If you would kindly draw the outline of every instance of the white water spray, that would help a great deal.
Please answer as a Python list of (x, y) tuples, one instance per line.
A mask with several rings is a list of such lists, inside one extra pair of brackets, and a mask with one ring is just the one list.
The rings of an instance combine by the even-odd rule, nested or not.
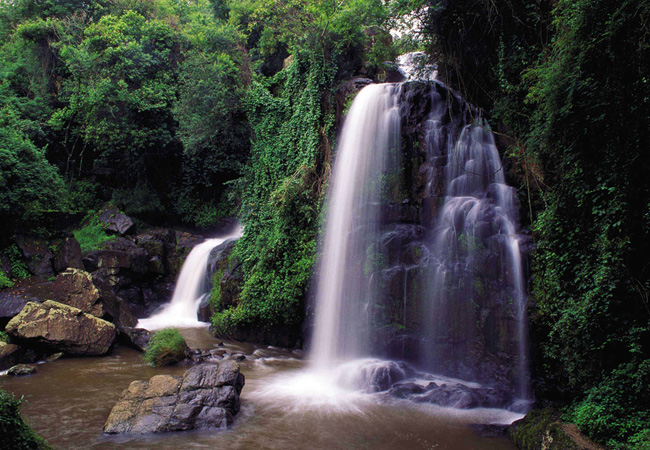
[(207, 326), (207, 324), (198, 320), (197, 311), (203, 297), (209, 293), (210, 286), (206, 275), (211, 251), (215, 248), (229, 240), (239, 238), (242, 234), (243, 228), (238, 225), (234, 231), (224, 237), (209, 239), (194, 247), (183, 264), (177, 281), (171, 301), (160, 311), (148, 318), (139, 320), (136, 327), (150, 330), (154, 330), (171, 327), (191, 328)]

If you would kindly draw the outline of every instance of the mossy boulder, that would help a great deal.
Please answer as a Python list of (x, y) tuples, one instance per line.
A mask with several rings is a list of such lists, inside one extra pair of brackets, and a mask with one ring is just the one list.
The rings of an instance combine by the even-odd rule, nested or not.
[(134, 327), (137, 321), (131, 312), (129, 305), (114, 293), (110, 287), (100, 278), (94, 279), (92, 275), (86, 271), (70, 268), (57, 276), (52, 288), (52, 296), (55, 301), (77, 308), (88, 314), (104, 319), (113, 323), (121, 330), (127, 328)]
[(108, 353), (115, 342), (117, 331), (114, 325), (104, 320), (88, 314), (77, 308), (49, 300), (40, 304), (29, 301), (22, 311), (9, 322), (5, 331), (19, 342), (31, 347), (42, 347), (75, 355), (100, 355)]
[(514, 422), (511, 426), (509, 432), (511, 438), (520, 450), (602, 450), (602, 448), (580, 433), (575, 425), (561, 422), (559, 411), (552, 408), (531, 410), (524, 418)]
[(187, 359), (190, 351), (183, 337), (177, 329), (164, 329), (156, 332), (149, 338), (145, 352), (144, 359), (153, 366), (159, 367), (173, 365)]

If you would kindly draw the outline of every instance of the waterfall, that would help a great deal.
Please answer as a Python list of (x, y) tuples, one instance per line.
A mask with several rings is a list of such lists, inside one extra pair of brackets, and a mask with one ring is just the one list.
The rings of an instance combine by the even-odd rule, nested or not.
[[(517, 368), (517, 395), (522, 398), (528, 398), (525, 314), (526, 296), (517, 228), (518, 209), (515, 190), (506, 185), (504, 172), (492, 134), (484, 123), (477, 122), (464, 125), (457, 140), (447, 142), (447, 163), (444, 171), (445, 181), (445, 195), (442, 209), (434, 224), (430, 238), (433, 276), (429, 279), (429, 298), (427, 310), (425, 352), (430, 368), (448, 364), (465, 365), (465, 375), (476, 376), (469, 367), (475, 362), (469, 361), (483, 337), (474, 323), (476, 315), (471, 313), (472, 309), (483, 308), (488, 314), (505, 308), (498, 304), (512, 302), (517, 324), (515, 333)], [(499, 291), (501, 298), (492, 298), (484, 292), (486, 283), (495, 283), (502, 279), (503, 285)], [(431, 153), (439, 154), (439, 148)], [(499, 330), (489, 329), (495, 333)]]
[(144, 328), (150, 330), (154, 330), (171, 327), (181, 327), (185, 328), (207, 326), (198, 320), (197, 315), (198, 307), (205, 295), (209, 295), (211, 284), (207, 274), (210, 254), (216, 248), (225, 244), (230, 240), (239, 238), (242, 234), (242, 228), (238, 225), (235, 230), (223, 237), (219, 238), (209, 239), (195, 246), (188, 255), (180, 271), (171, 301), (158, 312), (148, 318), (140, 319), (137, 324), (137, 328)]
[(390, 151), (398, 151), (399, 111), (397, 101), (399, 86), (390, 84), (367, 86), (358, 93), (346, 118), (341, 134), (328, 194), (327, 217), (320, 267), (317, 283), (316, 318), (312, 348), (312, 360), (317, 367), (326, 368), (340, 361), (367, 355), (369, 344), (369, 316), (368, 305), (376, 295), (369, 274), (373, 269), (367, 266), (373, 264), (372, 245), (377, 239), (381, 188)]
[[(329, 188), (321, 253), (315, 280), (315, 319), (310, 351), (312, 372), (334, 374), (332, 367), (347, 373), (338, 379), (344, 385), (355, 379), (353, 389), (377, 385), (377, 380), (358, 381), (367, 376), (391, 379), (426, 373), (461, 380), (468, 385), (491, 388), (494, 400), (482, 403), (524, 409), (516, 400), (529, 400), (526, 328), (526, 289), (521, 247), (524, 237), (518, 231), (518, 204), (515, 190), (505, 183), (505, 173), (491, 131), (474, 109), (443, 84), (426, 79), (417, 83), (369, 85), (358, 93), (345, 120), (339, 140)], [(348, 373), (354, 365), (356, 375)]]

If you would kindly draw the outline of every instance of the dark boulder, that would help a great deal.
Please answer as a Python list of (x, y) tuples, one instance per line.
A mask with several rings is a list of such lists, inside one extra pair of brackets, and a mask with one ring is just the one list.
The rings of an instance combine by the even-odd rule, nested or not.
[(114, 206), (109, 204), (102, 209), (99, 213), (98, 218), (103, 227), (107, 230), (117, 234), (123, 235), (125, 234), (134, 227), (134, 223), (130, 217), (120, 211)]
[(123, 342), (139, 351), (144, 352), (148, 348), (152, 333), (148, 330), (140, 328), (124, 328), (121, 335)]
[(427, 387), (425, 392), (408, 397), (417, 403), (430, 403), (445, 407), (451, 407), (460, 409), (487, 408), (501, 408), (509, 405), (512, 401), (511, 395), (506, 391), (501, 389), (484, 387), (471, 387), (458, 383), (451, 386), (444, 384), (439, 385), (432, 383)]
[(54, 271), (53, 264), (54, 256), (50, 250), (46, 242), (42, 240), (26, 237), (17, 237), (15, 241), (24, 258), (27, 265), (31, 273), (43, 278), (48, 278), (54, 275)]
[(165, 375), (154, 376), (148, 381), (135, 381), (123, 392), (121, 397), (112, 410), (104, 426), (104, 432), (110, 434), (126, 433), (131, 434), (141, 434), (198, 429), (225, 429), (231, 425), (240, 408), (240, 400), (239, 396), (244, 385), (244, 378), (237, 363), (233, 361), (224, 361), (217, 364), (204, 364), (188, 369), (182, 378)]
[(55, 272), (58, 273), (63, 271), (68, 268), (84, 269), (82, 258), (80, 243), (73, 237), (67, 237), (59, 241), (55, 242), (56, 249), (53, 263)]
[(131, 312), (128, 303), (118, 297), (104, 281), (98, 278), (96, 279), (87, 272), (76, 269), (68, 269), (58, 275), (52, 287), (52, 296), (55, 301), (78, 308), (84, 312), (113, 323), (120, 329), (136, 326), (137, 321)]
[(4, 371), (11, 367), (20, 363), (34, 363), (44, 358), (45, 354), (41, 352), (14, 344), (8, 344), (4, 342), (0, 342), (0, 371)]

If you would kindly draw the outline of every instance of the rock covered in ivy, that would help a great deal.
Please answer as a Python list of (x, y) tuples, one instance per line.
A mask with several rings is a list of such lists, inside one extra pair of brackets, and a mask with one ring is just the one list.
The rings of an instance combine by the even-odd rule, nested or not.
[(104, 432), (110, 434), (141, 434), (198, 429), (225, 429), (231, 425), (240, 408), (240, 394), (244, 384), (244, 378), (237, 363), (233, 361), (224, 361), (217, 364), (204, 364), (190, 368), (181, 378), (168, 375), (156, 375), (148, 381), (133, 381), (123, 393), (111, 412), (104, 426)]
[(117, 331), (114, 325), (74, 307), (48, 300), (40, 304), (30, 301), (18, 315), (13, 318), (7, 325), (6, 332), (19, 343), (23, 342), (30, 347), (43, 347), (76, 355), (100, 355), (108, 353), (115, 342)]

